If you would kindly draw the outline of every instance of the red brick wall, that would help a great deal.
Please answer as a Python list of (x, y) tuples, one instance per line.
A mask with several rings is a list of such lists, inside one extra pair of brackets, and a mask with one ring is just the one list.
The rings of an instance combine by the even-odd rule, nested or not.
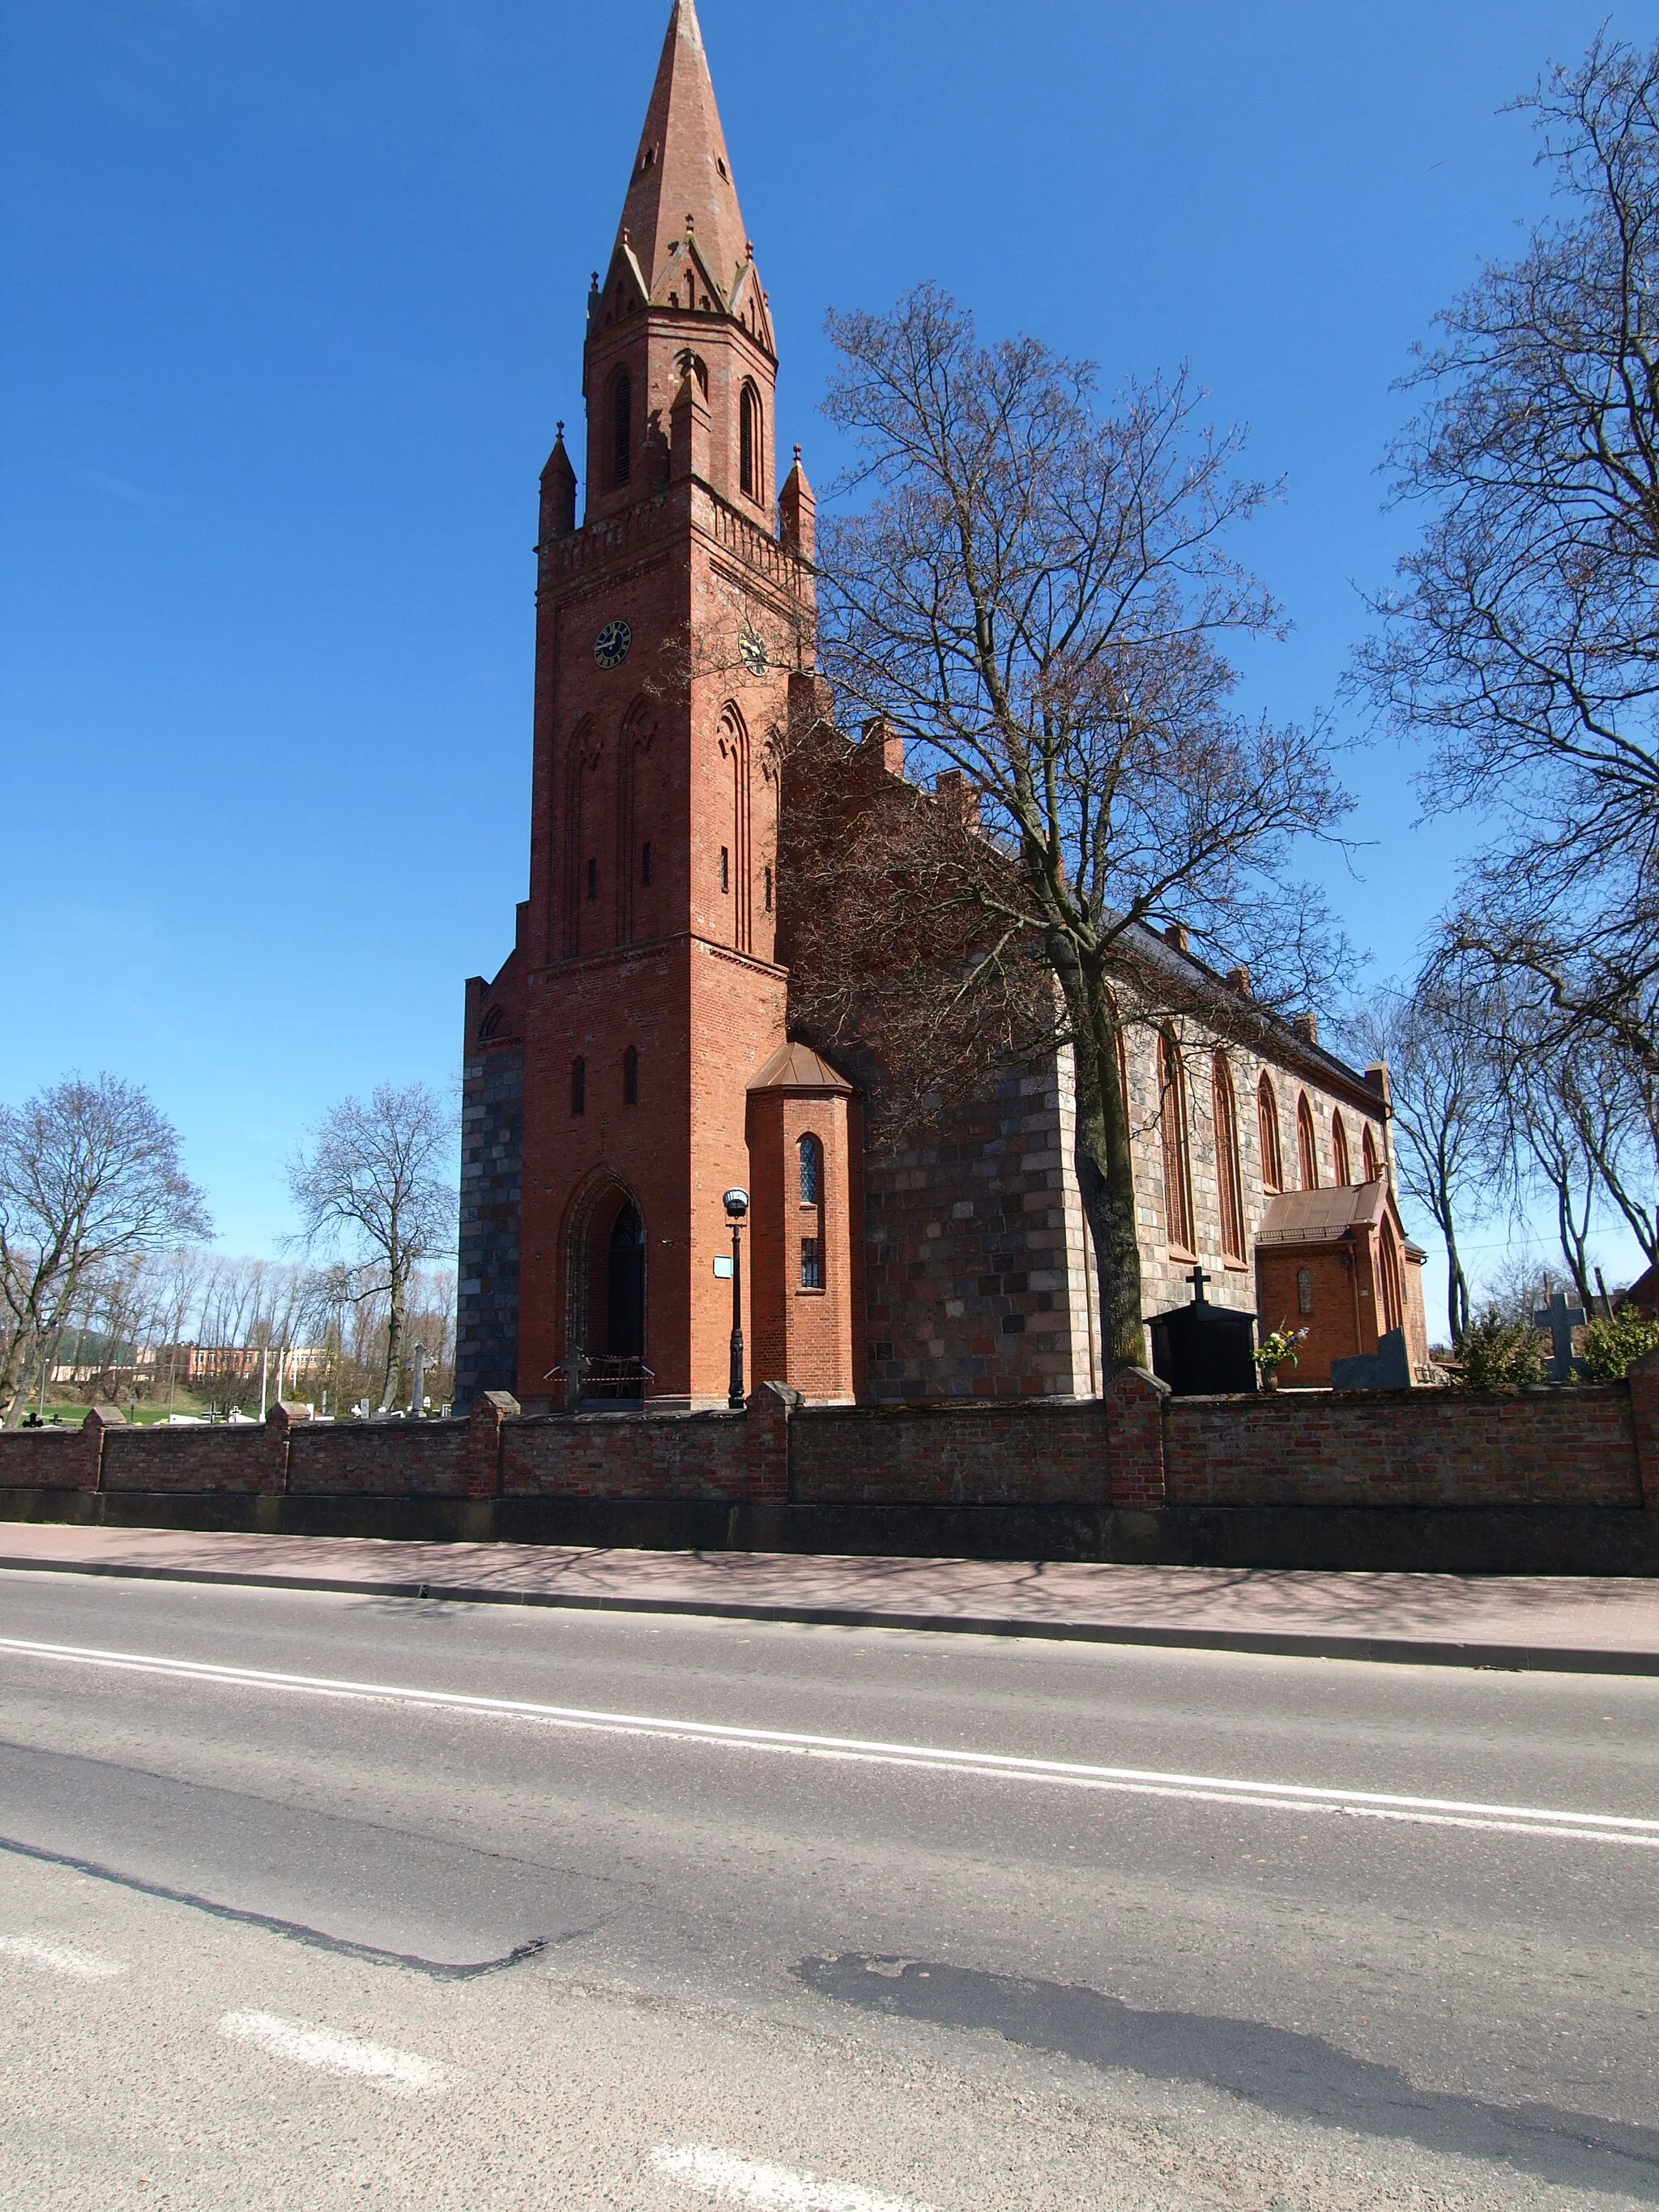
[(368, 1494), (458, 1496), (466, 1494), (468, 1422), (453, 1420), (416, 1424), (385, 1423), (296, 1425), (289, 1438), (287, 1489), (293, 1493), (321, 1495)]
[(745, 1498), (750, 1480), (745, 1453), (746, 1419), (742, 1413), (702, 1413), (617, 1419), (602, 1416), (508, 1421), (501, 1431), (501, 1495), (648, 1498)]
[(96, 1486), (98, 1463), (96, 1437), (87, 1437), (80, 1428), (48, 1427), (42, 1430), (0, 1432), (0, 1489), (90, 1490)]
[(106, 1492), (279, 1492), (283, 1486), (283, 1440), (279, 1428), (269, 1423), (206, 1426), (124, 1425), (109, 1430), (105, 1435), (100, 1487)]
[(1628, 1387), (1612, 1384), (1559, 1392), (1542, 1389), (1516, 1394), (1280, 1394), (1252, 1399), (1170, 1399), (1165, 1402), (1165, 1480), (1170, 1504), (1642, 1504)]
[(1103, 1417), (1098, 1401), (1060, 1403), (1035, 1401), (941, 1407), (809, 1408), (798, 1412), (790, 1424), (790, 1498), (795, 1503), (942, 1503), (978, 1504), (1065, 1502), (1103, 1503), (1106, 1492)]
[(720, 1412), (626, 1417), (514, 1418), (510, 1400), (479, 1399), (469, 1422), (311, 1425), (276, 1413), (264, 1425), (137, 1429), (91, 1417), (83, 1431), (0, 1433), (0, 1490), (196, 1493), (700, 1499), (787, 1497), (796, 1504), (1472, 1506), (1642, 1506), (1642, 1447), (1649, 1454), (1647, 1504), (1659, 1500), (1657, 1368), (1627, 1384), (1507, 1394), (1281, 1394), (1257, 1398), (1161, 1400), (1149, 1377), (1120, 1376), (1111, 1401), (1043, 1400), (904, 1407), (794, 1407), (763, 1384), (746, 1415)]

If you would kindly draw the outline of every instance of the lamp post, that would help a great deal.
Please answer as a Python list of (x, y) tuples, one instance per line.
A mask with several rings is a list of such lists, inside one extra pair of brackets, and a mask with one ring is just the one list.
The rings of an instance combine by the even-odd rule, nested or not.
[(730, 1370), (728, 1407), (733, 1410), (742, 1410), (745, 1405), (744, 1345), (741, 1323), (741, 1271), (740, 1244), (741, 1225), (750, 1204), (749, 1194), (741, 1188), (733, 1188), (724, 1193), (723, 1204), (731, 1225), (732, 1243), (732, 1316), (730, 1345)]

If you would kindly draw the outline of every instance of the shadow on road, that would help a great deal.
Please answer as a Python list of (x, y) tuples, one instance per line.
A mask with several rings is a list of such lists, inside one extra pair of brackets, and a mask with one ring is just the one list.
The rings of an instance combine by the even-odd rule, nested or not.
[(1540, 2104), (1504, 2106), (1417, 2087), (1395, 2068), (1357, 2058), (1323, 2038), (1257, 2022), (1199, 2014), (1142, 2010), (1086, 1987), (1026, 1980), (943, 1965), (847, 1954), (805, 1960), (793, 1972), (807, 1989), (869, 2012), (957, 2027), (994, 2030), (1012, 2044), (1163, 2081), (1212, 2087), (1288, 2119), (1410, 2141), (1431, 2150), (1509, 2165), (1554, 2183), (1615, 2192), (1632, 2201), (1659, 2204), (1659, 2130)]

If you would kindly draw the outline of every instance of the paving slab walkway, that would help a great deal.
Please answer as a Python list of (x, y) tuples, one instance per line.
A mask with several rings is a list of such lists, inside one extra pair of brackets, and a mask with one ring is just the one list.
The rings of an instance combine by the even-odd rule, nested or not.
[(0, 1567), (434, 1599), (995, 1634), (1413, 1663), (1659, 1675), (1659, 1578), (1504, 1577), (735, 1553), (689, 1553), (86, 1528), (12, 1522), (0, 1528)]

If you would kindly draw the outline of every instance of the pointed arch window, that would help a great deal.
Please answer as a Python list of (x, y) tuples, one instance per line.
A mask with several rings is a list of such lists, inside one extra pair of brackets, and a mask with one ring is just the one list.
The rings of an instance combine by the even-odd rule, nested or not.
[(611, 388), (611, 471), (613, 485), (620, 489), (631, 479), (633, 411), (631, 377), (625, 369), (617, 374)]
[(1404, 1328), (1404, 1291), (1401, 1257), (1391, 1220), (1384, 1219), (1379, 1241), (1379, 1257), (1383, 1327), (1386, 1331)]
[(763, 447), (761, 401), (753, 383), (745, 381), (742, 387), (739, 401), (739, 483), (743, 494), (757, 501), (762, 498), (761, 459)]
[(1184, 1075), (1178, 1046), (1169, 1033), (1160, 1033), (1158, 1042), (1159, 1095), (1166, 1203), (1166, 1231), (1169, 1246), (1187, 1255), (1193, 1251), (1193, 1209)]
[(1302, 1189), (1311, 1190), (1319, 1188), (1319, 1176), (1316, 1136), (1312, 1109), (1304, 1092), (1300, 1097), (1297, 1114), (1298, 1155)]
[(1283, 1190), (1284, 1183), (1278, 1107), (1271, 1080), (1265, 1072), (1259, 1081), (1257, 1094), (1258, 1120), (1261, 1181), (1265, 1190), (1274, 1193)]
[(1231, 1071), (1224, 1054), (1215, 1054), (1212, 1068), (1213, 1109), (1222, 1251), (1226, 1259), (1244, 1262), (1244, 1218), (1237, 1108)]
[(1369, 1183), (1382, 1180), (1382, 1172), (1376, 1141), (1372, 1130), (1369, 1124), (1363, 1128), (1362, 1152), (1364, 1181)]
[(1352, 1181), (1350, 1152), (1346, 1127), (1340, 1110), (1334, 1110), (1332, 1119), (1332, 1145), (1334, 1182), (1340, 1186), (1347, 1187)]

